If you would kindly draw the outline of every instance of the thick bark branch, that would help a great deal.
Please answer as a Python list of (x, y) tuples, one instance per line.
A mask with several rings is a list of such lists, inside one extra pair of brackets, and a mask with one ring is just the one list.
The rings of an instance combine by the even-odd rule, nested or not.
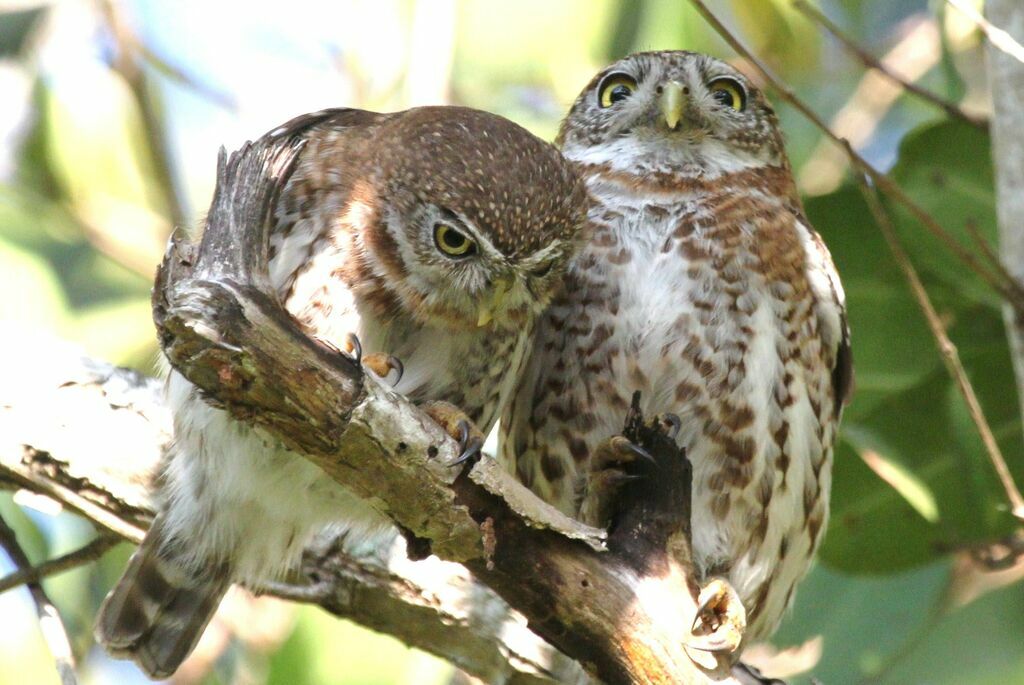
[[(0, 486), (45, 495), (136, 544), (153, 517), (148, 487), (171, 432), (167, 412), (160, 402), (159, 381), (81, 357), (67, 348), (33, 341), (30, 347), (45, 366), (26, 363), (24, 354), (10, 354), (0, 365), (4, 385), (0, 389)], [(524, 619), (487, 588), (474, 580), (463, 567), (435, 559), (412, 564), (402, 554), (358, 555), (344, 549), (340, 540), (327, 537), (318, 539), (306, 552), (303, 571), (309, 585), (271, 588), (271, 594), (317, 604), (331, 613), (393, 636), (447, 660), (487, 682), (519, 685), (589, 682), (579, 666), (529, 631)]]
[[(154, 289), (154, 314), (165, 353), (174, 367), (204, 391), (210, 401), (277, 438), (431, 546), (441, 559), (462, 562), (482, 581), (528, 618), (531, 629), (607, 682), (665, 683), (722, 681), (729, 668), (721, 662), (713, 675), (698, 668), (683, 649), (695, 612), (692, 573), (665, 550), (670, 542), (677, 548), (684, 537), (663, 526), (653, 545), (619, 544), (605, 551), (604, 533), (561, 516), (487, 458), (465, 471), (450, 468), (458, 447), (425, 414), (363, 372), (351, 359), (305, 336), (273, 296), (266, 269), (270, 211), (301, 146), (296, 131), (280, 130), (219, 161), (218, 184), (202, 243), (197, 251), (178, 236), (172, 241)], [(642, 520), (633, 519), (633, 530), (618, 530), (620, 541), (647, 539)]]

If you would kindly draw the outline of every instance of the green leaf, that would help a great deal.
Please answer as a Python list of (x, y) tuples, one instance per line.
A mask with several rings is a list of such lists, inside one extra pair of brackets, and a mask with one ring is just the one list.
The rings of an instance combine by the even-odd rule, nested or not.
[(914, 644), (909, 645), (880, 682), (895, 685), (906, 683), (927, 683), (931, 685), (1019, 685), (1024, 683), (1024, 619), (1024, 588), (1020, 582), (990, 593), (966, 606), (943, 617)]
[(928, 486), (898, 460), (895, 451), (876, 438), (865, 428), (858, 426), (850, 426), (844, 432), (844, 437), (856, 450), (862, 461), (880, 478), (899, 494), (929, 523), (936, 523), (939, 518), (938, 507), (934, 495)]
[(7, 58), (14, 57), (21, 53), (39, 20), (46, 8), (41, 6), (33, 8), (0, 12), (0, 58)]
[[(858, 389), (846, 415), (834, 466), (832, 520), (820, 555), (827, 565), (852, 572), (883, 573), (927, 563), (964, 544), (992, 539), (1010, 531), (1015, 523), (1008, 513), (1005, 495), (960, 394), (948, 374), (920, 310), (855, 188), (847, 187), (807, 202), (808, 215), (831, 249), (846, 288)], [(998, 299), (982, 281), (957, 262), (936, 239), (898, 210), (899, 234), (959, 352), (963, 364), (1018, 482), (1024, 482), (1024, 460), (1012, 457), (1024, 453), (1016, 389)], [(966, 243), (968, 218), (991, 240), (995, 234), (993, 180), (988, 157), (989, 139), (984, 133), (957, 123), (940, 123), (916, 131), (904, 141), (894, 174), (912, 197)], [(880, 457), (873, 471), (860, 456), (868, 448)], [(890, 482), (879, 479), (878, 468), (883, 469)]]
[[(973, 224), (990, 245), (995, 245), (997, 232), (993, 170), (990, 154), (991, 140), (987, 133), (958, 121), (949, 121), (920, 128), (908, 134), (900, 147), (899, 160), (890, 174), (913, 198), (918, 205), (935, 217), (952, 238), (975, 253), (968, 225)], [(906, 209), (891, 202), (899, 234), (904, 240), (912, 260), (925, 280), (940, 288), (941, 299), (972, 300), (998, 309), (1000, 302), (998, 296), (982, 279), (970, 270), (937, 238), (928, 232)]]
[[(949, 562), (939, 562), (910, 572), (867, 578), (841, 573), (819, 566), (814, 568), (797, 592), (792, 613), (784, 622), (772, 640), (772, 644), (782, 648), (800, 644), (817, 636), (822, 637), (822, 655), (818, 664), (807, 674), (785, 680), (792, 685), (805, 685), (812, 675), (823, 683), (853, 683), (875, 675), (882, 666), (903, 650), (910, 637), (921, 631), (933, 606), (941, 596), (949, 576)], [(913, 678), (905, 682), (922, 682)]]

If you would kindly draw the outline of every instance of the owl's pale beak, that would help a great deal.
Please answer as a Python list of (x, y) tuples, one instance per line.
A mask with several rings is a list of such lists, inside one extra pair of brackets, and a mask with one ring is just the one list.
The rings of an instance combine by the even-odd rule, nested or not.
[(659, 101), (660, 109), (664, 119), (670, 130), (675, 130), (682, 117), (684, 109), (684, 92), (682, 83), (671, 81), (664, 84)]
[(493, 318), (494, 312), (499, 310), (503, 307), (504, 300), (513, 285), (510, 279), (500, 278), (495, 281), (493, 294), (489, 302), (482, 302), (479, 307), (479, 312), (477, 325), (480, 327), (487, 325)]

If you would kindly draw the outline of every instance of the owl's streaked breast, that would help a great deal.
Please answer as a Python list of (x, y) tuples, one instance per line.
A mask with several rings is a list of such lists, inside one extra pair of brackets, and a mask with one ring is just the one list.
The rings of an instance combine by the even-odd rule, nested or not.
[(714, 179), (618, 179), (604, 172), (590, 178), (592, 239), (573, 265), (568, 288), (539, 326), (537, 358), (531, 362), (532, 414), (511, 419), (532, 429), (529, 439), (517, 435), (518, 448), (526, 448), (535, 463), (518, 464), (519, 476), (569, 514), (573, 512), (573, 484), (595, 446), (621, 426), (632, 392), (642, 390), (644, 413), (675, 412), (683, 419), (679, 440), (694, 465), (693, 540), (696, 563), (705, 574), (727, 575), (753, 612), (751, 634), (770, 633), (789, 600), (789, 593), (803, 574), (825, 523), (834, 425), (831, 373), (835, 352), (821, 341), (836, 335), (821, 328), (840, 325), (838, 316), (822, 315), (818, 302), (833, 295), (811, 280), (814, 268), (805, 243), (812, 238), (790, 201), (788, 170), (760, 169)]

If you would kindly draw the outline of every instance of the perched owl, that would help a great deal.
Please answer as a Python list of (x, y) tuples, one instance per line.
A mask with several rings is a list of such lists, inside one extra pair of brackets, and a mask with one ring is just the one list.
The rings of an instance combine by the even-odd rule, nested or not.
[[(341, 348), (351, 340), (379, 353), (365, 358), (376, 373), (401, 376), (394, 388), (416, 402), (426, 403), (451, 432), (454, 404), (485, 432), (493, 425), (524, 363), (534, 322), (560, 281), (586, 219), (586, 191), (581, 179), (555, 148), (501, 117), (463, 108), (428, 107), (388, 115), (349, 109), (328, 110), (296, 119), (267, 135), (302, 137), (307, 143), (277, 205), (270, 241), (270, 275), (283, 304), (309, 334)], [(163, 471), (161, 512), (120, 582), (105, 601), (97, 627), (98, 640), (114, 655), (133, 658), (152, 677), (167, 677), (190, 653), (231, 581), (257, 583), (278, 577), (294, 565), (310, 536), (327, 523), (347, 525), (350, 536), (373, 536), (391, 531), (387, 520), (308, 462), (260, 432), (205, 404), (198, 390), (179, 374), (170, 373), (167, 398), (174, 412), (175, 438)]]
[(565, 286), (538, 323), (532, 357), (502, 421), (502, 454), (524, 483), (565, 512), (601, 525), (603, 491), (617, 458), (608, 459), (607, 438), (620, 430), (633, 392), (640, 389), (645, 414), (672, 413), (679, 417), (677, 438), (693, 465), (692, 541), (695, 564), (703, 582), (729, 581), (746, 609), (746, 643), (772, 634), (809, 566), (827, 523), (833, 441), (853, 377), (842, 288), (828, 251), (804, 215), (773, 110), (751, 81), (722, 61), (695, 53), (671, 51), (634, 54), (605, 69), (581, 92), (561, 127), (557, 144), (585, 178), (591, 198), (588, 242), (570, 265)]

